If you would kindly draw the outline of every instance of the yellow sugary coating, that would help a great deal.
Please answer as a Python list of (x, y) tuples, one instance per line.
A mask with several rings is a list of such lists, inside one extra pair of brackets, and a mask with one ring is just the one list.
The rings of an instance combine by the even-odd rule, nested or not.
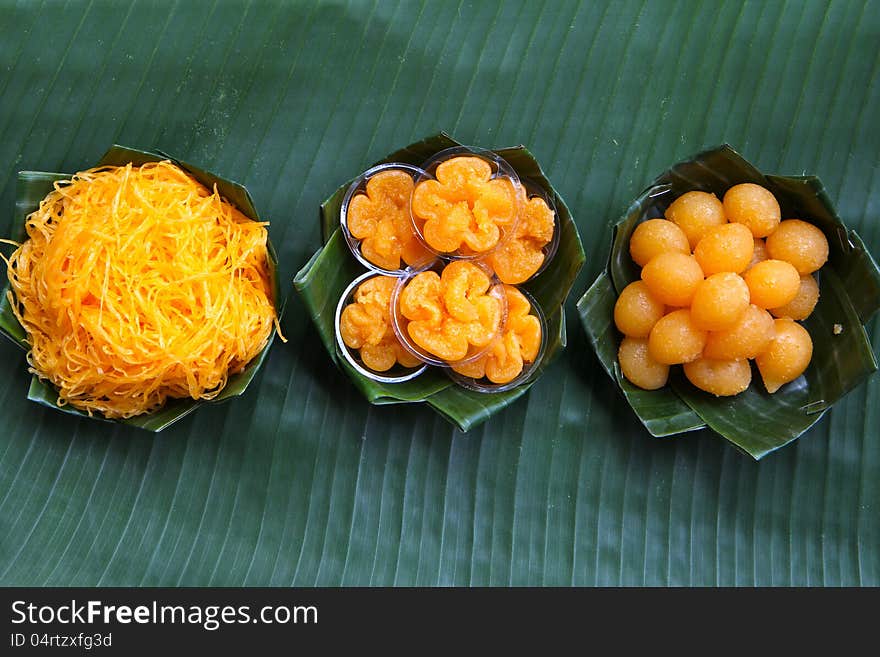
[(693, 361), (700, 357), (707, 339), (707, 332), (699, 328), (692, 322), (690, 309), (680, 309), (669, 313), (659, 320), (652, 329), (648, 341), (649, 354), (656, 362), (669, 365), (678, 364)]
[(654, 218), (645, 221), (637, 225), (630, 239), (629, 248), (632, 259), (640, 266), (644, 266), (657, 255), (667, 252), (677, 252), (690, 255), (690, 247), (687, 236), (675, 223), (662, 218)]
[(675, 252), (666, 252), (656, 256), (644, 266), (641, 272), (641, 277), (648, 287), (654, 297), (666, 305), (677, 307), (683, 307), (689, 305), (698, 286), (704, 278), (703, 272), (695, 258), (691, 255)]
[(399, 302), (400, 312), (407, 322), (405, 330), (414, 343), (427, 352), (444, 361), (451, 362), (462, 360), (472, 353), (473, 348), (480, 349), (488, 346), (496, 336), (500, 327), (503, 307), (499, 299), (491, 294), (491, 281), (488, 275), (476, 265), (468, 261), (455, 261), (447, 264), (440, 275), (433, 271), (422, 272), (414, 276), (406, 285), (401, 293)]
[(533, 197), (524, 203), (520, 218), (513, 236), (489, 255), (487, 261), (501, 281), (506, 284), (520, 284), (531, 278), (541, 268), (545, 258), (544, 248), (552, 241), (555, 227), (555, 213), (541, 197)]
[(661, 388), (668, 382), (669, 366), (655, 361), (651, 358), (648, 348), (648, 340), (644, 338), (637, 338), (625, 337), (621, 342), (618, 353), (618, 360), (623, 376), (637, 387), (647, 390), (655, 390)]
[(664, 315), (665, 309), (664, 304), (654, 298), (644, 281), (635, 281), (627, 286), (620, 294), (615, 304), (614, 311), (614, 320), (618, 330), (626, 336), (642, 338), (646, 338), (657, 321)]
[(800, 276), (794, 266), (785, 261), (770, 259), (758, 263), (744, 273), (743, 277), (749, 288), (751, 302), (760, 307), (767, 309), (779, 307), (791, 302), (797, 294), (800, 287)]
[(690, 382), (699, 389), (717, 396), (732, 396), (740, 393), (747, 389), (751, 381), (751, 369), (748, 360), (713, 360), (706, 357), (683, 365), (684, 373)]
[(740, 319), (750, 304), (750, 293), (746, 282), (737, 274), (730, 272), (720, 272), (710, 276), (700, 283), (694, 295), (691, 305), (691, 317), (694, 324), (699, 328), (706, 330), (716, 331), (730, 328)]
[(780, 223), (781, 213), (778, 201), (770, 191), (759, 185), (751, 183), (744, 183), (731, 187), (725, 194), (723, 200), (724, 211), (729, 222), (745, 224), (755, 238), (762, 238), (771, 234)]
[(722, 203), (714, 194), (700, 191), (690, 191), (678, 197), (666, 210), (665, 217), (679, 226), (687, 236), (691, 250), (693, 249), (708, 230), (716, 226), (722, 225), (727, 221)]
[(359, 351), (361, 359), (368, 369), (378, 372), (385, 372), (398, 363), (405, 367), (415, 367), (421, 362), (403, 347), (395, 336), (392, 326), (390, 303), (392, 294), (397, 281), (394, 277), (380, 275), (368, 279), (360, 284), (354, 294), (354, 301), (346, 306), (341, 313), (339, 331), (344, 343), (351, 349)]
[(769, 312), (755, 305), (751, 304), (736, 323), (728, 329), (709, 332), (703, 352), (703, 357), (719, 360), (753, 359), (767, 347), (775, 334), (774, 321)]
[(371, 263), (389, 271), (401, 268), (401, 261), (408, 265), (417, 265), (431, 260), (432, 254), (421, 243), (416, 236), (410, 220), (409, 201), (414, 183), (409, 173), (403, 170), (389, 169), (375, 174), (367, 182), (365, 192), (357, 194), (350, 202), (347, 213), (347, 225), (352, 236), (361, 241), (361, 254)]
[(783, 385), (799, 377), (808, 367), (812, 357), (813, 347), (811, 337), (806, 329), (791, 319), (784, 318), (774, 320), (775, 335), (767, 349), (757, 356), (755, 360), (768, 393), (774, 393)]
[(436, 179), (420, 181), (414, 188), (411, 205), (413, 217), (421, 229), (426, 243), (438, 252), (451, 253), (465, 248), (474, 253), (486, 253), (497, 245), (504, 229), (513, 225), (517, 218), (518, 208), (518, 193), (512, 181), (505, 177), (494, 177), (491, 165), (478, 156), (457, 156), (443, 162), (436, 169)]
[(774, 232), (766, 238), (766, 244), (767, 252), (771, 258), (783, 260), (792, 264), (801, 275), (811, 274), (823, 266), (829, 257), (829, 244), (823, 232), (817, 227), (804, 221), (796, 219), (789, 219), (781, 222)]
[(56, 386), (59, 407), (68, 404), (91, 415), (97, 412), (107, 418), (128, 418), (159, 409), (169, 398), (213, 399), (222, 391), (230, 376), (239, 372), (264, 349), (276, 325), (266, 223), (252, 221), (213, 190), (208, 189), (170, 161), (113, 167), (104, 166), (77, 173), (70, 181), (58, 182), (27, 220), (28, 239), (9, 258), (7, 271), (11, 287), (7, 301), (28, 335), (30, 372)]
[(750, 265), (754, 250), (754, 239), (748, 228), (741, 224), (735, 223), (728, 223), (709, 230), (695, 247), (694, 255), (706, 276), (721, 272), (741, 273)]
[(765, 240), (761, 238), (754, 238), (754, 244), (752, 257), (747, 268), (747, 270), (759, 262), (769, 259), (766, 247)]
[(801, 276), (801, 281), (797, 294), (793, 300), (787, 304), (771, 310), (771, 314), (776, 317), (781, 318), (785, 317), (796, 320), (803, 320), (809, 317), (813, 311), (818, 301), (820, 293), (818, 284), (813, 276), (808, 274)]
[(522, 373), (524, 365), (534, 361), (540, 350), (542, 339), (541, 323), (537, 316), (531, 313), (532, 309), (529, 300), (516, 288), (506, 284), (504, 288), (507, 304), (507, 318), (502, 335), (495, 338), (486, 353), (475, 360), (464, 364), (452, 365), (453, 369), (463, 375), (476, 379), (486, 378), (494, 384), (504, 384), (512, 381)]

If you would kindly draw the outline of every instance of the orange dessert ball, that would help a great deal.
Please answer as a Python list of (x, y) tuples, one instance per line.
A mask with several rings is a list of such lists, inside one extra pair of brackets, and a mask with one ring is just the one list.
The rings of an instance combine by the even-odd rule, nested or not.
[(751, 368), (747, 360), (716, 360), (704, 358), (683, 365), (684, 372), (689, 381), (698, 388), (717, 396), (732, 396), (740, 393), (747, 389), (751, 381)]
[(793, 265), (801, 275), (811, 274), (819, 269), (827, 261), (829, 254), (829, 244), (823, 232), (817, 227), (807, 222), (795, 219), (791, 219), (781, 222), (774, 232), (766, 239), (766, 245), (769, 256), (774, 259), (783, 260)]
[(750, 268), (759, 262), (769, 259), (769, 256), (766, 249), (765, 240), (760, 238), (754, 238), (753, 254), (747, 269)]
[(780, 223), (781, 213), (778, 202), (773, 194), (765, 188), (759, 185), (751, 183), (744, 183), (731, 187), (725, 194), (723, 200), (723, 208), (728, 221), (744, 224), (756, 238), (762, 238), (771, 234)]
[(636, 338), (626, 337), (622, 340), (618, 353), (618, 360), (623, 376), (636, 386), (646, 390), (655, 390), (664, 386), (668, 380), (669, 366), (657, 362), (650, 357), (648, 350), (648, 340), (644, 338)]
[(812, 356), (813, 348), (811, 337), (805, 328), (791, 319), (781, 318), (774, 321), (775, 335), (768, 348), (757, 356), (755, 360), (768, 393), (774, 393), (783, 385), (797, 378), (805, 371), (809, 364)]
[(771, 314), (780, 318), (785, 317), (796, 320), (803, 320), (810, 316), (816, 305), (820, 294), (818, 284), (812, 275), (806, 275), (801, 277), (800, 285), (797, 293), (794, 299), (789, 303), (771, 310)]
[(679, 196), (667, 209), (665, 213), (666, 218), (679, 226), (687, 236), (690, 247), (694, 248), (706, 232), (711, 228), (726, 223), (726, 219), (722, 202), (713, 194), (700, 191), (692, 191)]
[(756, 264), (744, 274), (744, 279), (749, 288), (752, 303), (766, 309), (782, 306), (792, 301), (796, 296), (800, 287), (800, 276), (794, 266), (785, 261), (770, 259)]
[(669, 313), (659, 320), (652, 329), (648, 341), (649, 356), (658, 363), (670, 365), (693, 361), (700, 357), (707, 339), (707, 333), (692, 322), (690, 310), (686, 309), (680, 309)]
[(773, 317), (767, 311), (752, 304), (746, 310), (735, 324), (728, 329), (709, 332), (703, 354), (707, 358), (719, 360), (753, 359), (767, 347), (775, 334)]
[(646, 338), (655, 324), (664, 314), (665, 305), (652, 296), (646, 284), (642, 281), (635, 281), (627, 286), (620, 294), (615, 304), (614, 311), (614, 318), (615, 324), (620, 332), (627, 336), (641, 338)]
[(646, 264), (641, 271), (641, 277), (654, 297), (663, 303), (670, 306), (681, 307), (689, 305), (698, 286), (704, 278), (702, 270), (693, 256), (676, 252), (669, 252), (659, 254)]
[(754, 239), (749, 229), (742, 224), (729, 223), (709, 229), (696, 246), (694, 255), (706, 276), (720, 272), (727, 272), (740, 273), (748, 267), (752, 259), (754, 250)]
[(690, 247), (687, 236), (675, 223), (655, 217), (637, 225), (631, 237), (629, 246), (632, 259), (640, 266), (644, 266), (657, 255), (667, 252), (675, 252), (690, 254)]
[(710, 276), (699, 284), (692, 300), (691, 307), (691, 317), (694, 324), (700, 329), (716, 331), (729, 328), (737, 322), (750, 305), (750, 291), (745, 281), (737, 274), (730, 272), (721, 272)]

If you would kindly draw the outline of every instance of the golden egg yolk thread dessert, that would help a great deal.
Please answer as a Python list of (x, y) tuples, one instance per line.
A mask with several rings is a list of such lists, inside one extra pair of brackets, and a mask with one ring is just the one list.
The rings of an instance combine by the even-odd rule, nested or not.
[(507, 320), (502, 334), (494, 339), (487, 352), (472, 362), (452, 366), (455, 371), (465, 376), (475, 379), (486, 378), (496, 384), (507, 384), (521, 374), (525, 365), (534, 361), (540, 349), (542, 340), (542, 330), (540, 320), (531, 313), (531, 302), (516, 288), (506, 284), (504, 289), (507, 301)]
[(488, 275), (475, 264), (465, 261), (456, 261), (447, 265), (439, 275), (433, 271), (422, 272), (414, 276), (401, 292), (399, 301), (400, 313), (407, 322), (405, 329), (412, 340), (421, 349), (446, 362), (460, 361), (474, 354), (473, 350), (485, 348), (496, 335), (501, 324), (503, 308), (501, 301), (490, 293), (491, 281)]
[(407, 368), (419, 366), (422, 362), (411, 354), (401, 345), (393, 331), (391, 312), (391, 299), (397, 280), (393, 277), (380, 275), (370, 278), (359, 285), (354, 295), (354, 302), (347, 305), (341, 313), (339, 331), (344, 343), (351, 349), (358, 350), (362, 361), (370, 369), (377, 372), (385, 372), (397, 364)]
[(436, 179), (424, 180), (416, 184), (412, 198), (412, 217), (420, 227), (423, 238), (430, 247), (441, 253), (451, 253), (461, 250), (476, 254), (488, 252), (499, 244), (503, 229), (512, 228), (517, 219), (518, 207), (517, 192), (512, 182), (504, 177), (493, 178), (492, 166), (483, 159), (473, 156), (458, 156), (441, 163), (436, 169)]
[(169, 398), (214, 399), (224, 387), (229, 376), (239, 372), (262, 351), (278, 327), (267, 246), (266, 223), (252, 221), (213, 191), (208, 190), (176, 165), (166, 161), (134, 166), (92, 168), (57, 184), (26, 221), (27, 239), (6, 261), (10, 283), (9, 302), (28, 336), (30, 372), (58, 388), (58, 403), (112, 419), (127, 418), (159, 409)]
[(371, 263), (387, 270), (398, 270), (401, 266), (401, 261), (408, 265), (418, 265), (431, 259), (432, 255), (419, 240), (414, 231), (410, 216), (409, 203), (414, 183), (407, 171), (392, 169), (376, 173), (367, 181), (365, 193), (359, 193), (351, 199), (347, 212), (347, 226), (352, 236), (361, 241), (360, 249), (363, 257)]
[(487, 259), (500, 280), (507, 284), (520, 284), (531, 278), (541, 267), (545, 260), (544, 247), (552, 241), (554, 229), (554, 213), (543, 199), (534, 197), (524, 203), (522, 214), (512, 237), (489, 255)]

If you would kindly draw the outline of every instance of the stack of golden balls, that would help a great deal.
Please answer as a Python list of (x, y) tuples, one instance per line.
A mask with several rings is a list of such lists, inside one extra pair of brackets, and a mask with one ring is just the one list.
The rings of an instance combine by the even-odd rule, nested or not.
[(628, 381), (643, 389), (656, 390), (667, 384), (670, 367), (681, 364), (688, 380), (697, 387), (716, 396), (738, 395), (749, 387), (753, 373), (749, 360), (754, 360), (769, 394), (802, 375), (811, 361), (813, 345), (810, 333), (798, 322), (810, 316), (819, 298), (819, 287), (813, 274), (827, 262), (830, 247), (821, 229), (801, 219), (782, 219), (778, 201), (766, 187), (746, 182), (729, 188), (720, 201), (715, 194), (691, 190), (672, 201), (663, 218), (652, 218), (638, 224), (630, 239), (630, 255), (641, 268), (641, 280), (629, 284), (621, 293), (614, 308), (614, 321), (623, 338), (617, 354), (621, 370)]

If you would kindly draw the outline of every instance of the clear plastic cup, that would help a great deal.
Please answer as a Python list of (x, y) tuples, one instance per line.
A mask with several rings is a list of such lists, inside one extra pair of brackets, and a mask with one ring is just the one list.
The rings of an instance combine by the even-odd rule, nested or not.
[[(520, 222), (522, 222), (525, 214), (526, 203), (536, 198), (540, 198), (553, 214), (553, 234), (549, 241), (541, 249), (544, 258), (539, 267), (527, 278), (513, 282), (505, 281), (501, 275), (502, 282), (512, 285), (521, 285), (537, 277), (546, 269), (559, 247), (560, 232), (559, 213), (551, 195), (537, 183), (527, 178), (520, 178), (524, 197)], [(495, 251), (493, 255), (487, 259), (491, 261), (499, 257), (504, 249)], [(515, 235), (509, 239), (516, 239)], [(520, 223), (519, 228), (524, 227)]]
[[(456, 384), (467, 389), (483, 393), (495, 393), (508, 391), (531, 382), (537, 377), (540, 371), (540, 367), (546, 351), (547, 337), (547, 321), (542, 309), (533, 296), (524, 290), (517, 288), (528, 300), (531, 306), (531, 310), (529, 314), (534, 315), (538, 318), (541, 328), (541, 343), (535, 358), (531, 362), (523, 364), (523, 368), (519, 375), (507, 383), (493, 383), (487, 378), (476, 379), (460, 373), (450, 367), (446, 371), (447, 375)], [(503, 334), (503, 328), (502, 333), (495, 339), (499, 339)]]
[(490, 248), (478, 251), (473, 250), (463, 243), (457, 248), (451, 251), (444, 251), (431, 245), (425, 237), (424, 226), (427, 220), (416, 213), (410, 204), (412, 226), (424, 246), (438, 256), (451, 260), (462, 259), (482, 259), (496, 249), (514, 234), (519, 217), (524, 196), (519, 177), (511, 165), (492, 151), (475, 147), (459, 146), (443, 150), (422, 164), (424, 172), (416, 181), (416, 186), (430, 180), (437, 180), (436, 175), (438, 167), (445, 162), (458, 157), (475, 156), (488, 163), (492, 169), (491, 180), (502, 179), (509, 181), (512, 188), (512, 215), (508, 223), (499, 226), (500, 237)]
[[(399, 268), (393, 269), (388, 269), (370, 261), (362, 250), (362, 240), (352, 234), (349, 227), (349, 209), (352, 201), (356, 196), (366, 193), (367, 184), (372, 177), (382, 172), (395, 170), (406, 172), (415, 182), (426, 173), (420, 168), (409, 164), (396, 162), (391, 162), (375, 166), (362, 173), (351, 183), (344, 196), (340, 212), (340, 225), (347, 244), (355, 258), (368, 269), (372, 271), (392, 276), (401, 276), (408, 266), (422, 266), (434, 258), (433, 252), (426, 252), (424, 260), (408, 264), (401, 259)], [(410, 199), (407, 199), (406, 215), (411, 228), (412, 222), (408, 205)], [(421, 245), (421, 240), (416, 236)]]
[(360, 357), (359, 350), (355, 350), (348, 347), (343, 340), (339, 329), (342, 312), (347, 305), (353, 302), (354, 295), (359, 286), (365, 281), (376, 276), (383, 275), (370, 271), (361, 275), (352, 281), (342, 294), (336, 308), (334, 328), (338, 350), (348, 363), (359, 373), (365, 377), (376, 382), (393, 384), (409, 381), (421, 375), (427, 368), (427, 364), (421, 364), (412, 368), (408, 368), (397, 363), (389, 370), (385, 372), (379, 372), (372, 370), (364, 364)]
[(411, 269), (403, 276), (399, 278), (392, 296), (392, 323), (398, 339), (407, 350), (421, 360), (431, 365), (447, 368), (454, 364), (463, 364), (471, 362), (483, 355), (500, 332), (506, 320), (507, 304), (503, 286), (486, 266), (478, 262), (471, 263), (478, 267), (488, 275), (491, 281), (490, 287), (487, 293), (497, 299), (501, 305), (501, 316), (497, 329), (485, 346), (479, 347), (471, 346), (467, 354), (463, 359), (453, 362), (446, 361), (424, 349), (413, 340), (407, 329), (409, 321), (400, 311), (400, 297), (404, 289), (415, 277), (424, 272), (433, 271), (439, 275), (449, 263), (442, 260), (438, 260), (430, 265), (417, 269)]

